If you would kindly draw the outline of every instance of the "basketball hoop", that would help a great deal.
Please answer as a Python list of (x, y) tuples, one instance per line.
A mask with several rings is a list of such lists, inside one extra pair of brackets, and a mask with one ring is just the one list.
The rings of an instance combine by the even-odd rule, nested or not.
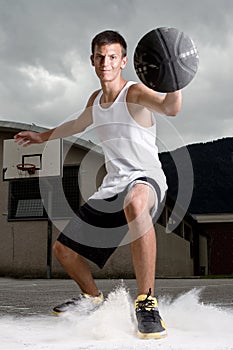
[(34, 164), (26, 163), (22, 164), (17, 164), (17, 168), (18, 170), (23, 172), (27, 171), (29, 175), (31, 175), (35, 174), (36, 168)]

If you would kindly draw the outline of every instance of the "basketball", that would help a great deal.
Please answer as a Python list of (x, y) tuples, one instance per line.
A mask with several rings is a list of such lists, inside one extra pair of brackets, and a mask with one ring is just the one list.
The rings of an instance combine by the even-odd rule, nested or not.
[(160, 92), (172, 92), (183, 88), (190, 83), (198, 70), (199, 58), (197, 49), (193, 41), (189, 36), (175, 28), (166, 27), (162, 27), (150, 31), (141, 38), (136, 47), (134, 54), (134, 65), (137, 76), (145, 85), (154, 90)]

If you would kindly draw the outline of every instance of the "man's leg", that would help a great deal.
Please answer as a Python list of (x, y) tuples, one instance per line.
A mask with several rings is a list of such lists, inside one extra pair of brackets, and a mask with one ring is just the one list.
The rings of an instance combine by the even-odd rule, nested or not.
[(150, 210), (157, 199), (153, 191), (148, 185), (140, 184), (136, 184), (130, 191), (126, 198), (126, 203), (125, 212), (132, 240), (131, 244), (132, 258), (138, 286), (138, 295), (135, 301), (135, 310), (138, 323), (138, 336), (143, 339), (159, 339), (164, 337), (167, 335), (166, 326), (159, 313), (157, 299), (153, 297), (154, 293), (155, 274), (156, 254), (156, 243), (155, 232), (150, 214)]
[(83, 292), (93, 296), (99, 296), (99, 291), (96, 285), (91, 272), (88, 264), (86, 260), (81, 256), (75, 252), (58, 241), (56, 241), (53, 247), (53, 251), (55, 256), (69, 276), (77, 283), (82, 291)]
[(154, 294), (156, 256), (156, 238), (152, 220), (150, 214), (150, 210), (154, 204), (156, 199), (152, 189), (148, 186), (143, 184), (136, 184), (130, 191), (127, 196), (125, 202), (125, 213), (131, 236), (131, 249), (132, 259), (138, 286), (138, 294), (147, 294), (150, 287), (153, 294)]

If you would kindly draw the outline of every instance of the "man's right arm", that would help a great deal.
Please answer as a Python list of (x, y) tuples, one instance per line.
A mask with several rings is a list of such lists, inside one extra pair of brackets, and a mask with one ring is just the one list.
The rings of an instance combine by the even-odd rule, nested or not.
[(92, 94), (89, 100), (85, 109), (78, 118), (67, 122), (57, 127), (41, 133), (38, 133), (30, 131), (24, 131), (20, 132), (14, 136), (14, 138), (18, 144), (25, 146), (25, 147), (31, 144), (36, 144), (45, 142), (50, 140), (67, 137), (83, 132), (87, 127), (91, 125), (93, 121), (92, 118), (92, 107), (94, 100), (98, 93), (98, 90)]

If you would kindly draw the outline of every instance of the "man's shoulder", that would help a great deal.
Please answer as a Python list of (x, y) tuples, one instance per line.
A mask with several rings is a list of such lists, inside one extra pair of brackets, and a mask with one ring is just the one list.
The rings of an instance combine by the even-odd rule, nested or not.
[(131, 85), (130, 86), (128, 90), (127, 97), (127, 102), (130, 103), (139, 103), (139, 101), (140, 97), (143, 92), (145, 85), (141, 83), (135, 83)]
[(89, 98), (87, 105), (87, 107), (89, 107), (93, 106), (95, 100), (101, 90), (102, 89), (97, 89), (99, 90), (94, 91)]

